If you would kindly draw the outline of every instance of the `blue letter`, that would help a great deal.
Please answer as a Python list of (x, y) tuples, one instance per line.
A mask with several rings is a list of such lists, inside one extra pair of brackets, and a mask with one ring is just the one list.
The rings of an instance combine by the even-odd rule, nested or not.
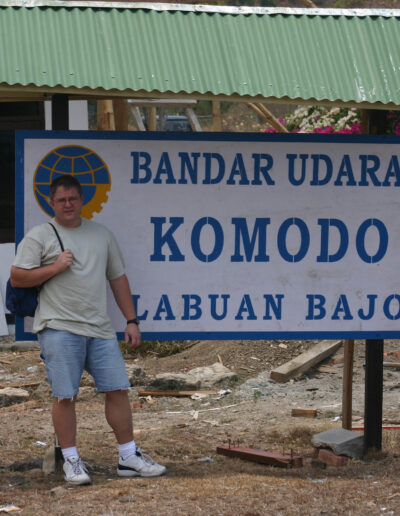
[[(284, 221), (279, 229), (278, 234), (278, 249), (281, 256), (285, 261), (290, 262), (297, 262), (304, 258), (309, 248), (310, 240), (310, 235), (307, 227), (304, 221), (298, 218), (291, 218)], [(290, 226), (295, 225), (300, 229), (301, 243), (298, 253), (294, 255), (290, 254), (287, 248), (286, 242), (287, 234)]]
[[(383, 258), (386, 253), (388, 246), (388, 233), (384, 223), (377, 219), (368, 219), (362, 223), (357, 233), (356, 239), (356, 243), (357, 251), (360, 257), (364, 262), (369, 263), (375, 263), (379, 261)], [(380, 240), (378, 249), (375, 255), (372, 256), (368, 254), (365, 249), (365, 235), (368, 229), (374, 225), (378, 230)]]
[[(201, 261), (206, 262), (211, 262), (216, 260), (220, 255), (223, 249), (224, 241), (224, 236), (222, 228), (219, 222), (215, 218), (209, 217), (203, 217), (196, 222), (193, 228), (191, 238), (191, 244), (194, 255)], [(200, 234), (203, 227), (208, 224), (213, 228), (214, 232), (215, 239), (214, 244), (214, 248), (211, 253), (207, 255), (203, 253), (200, 247)]]
[[(326, 185), (330, 181), (332, 174), (332, 162), (328, 155), (310, 155), (314, 162), (313, 165), (313, 178), (309, 185)], [(326, 171), (324, 179), (319, 179), (319, 162), (320, 160), (324, 161), (326, 165)]]
[(295, 186), (299, 186), (304, 182), (306, 174), (306, 161), (309, 157), (308, 154), (300, 154), (299, 156), (302, 161), (301, 170), (301, 174), (300, 179), (295, 179), (294, 168), (294, 163), (297, 157), (297, 154), (287, 154), (286, 156), (289, 161), (289, 169), (288, 167), (289, 175), (289, 182)]
[(359, 309), (358, 311), (358, 315), (360, 319), (364, 320), (368, 320), (372, 318), (374, 314), (375, 308), (375, 300), (376, 300), (378, 296), (376, 295), (367, 295), (367, 297), (369, 301), (369, 309), (367, 314), (364, 313), (363, 309)]
[[(265, 180), (266, 184), (270, 185), (274, 185), (275, 183), (271, 177), (268, 172), (272, 168), (273, 164), (273, 159), (271, 155), (267, 154), (252, 154), (252, 158), (254, 159), (254, 178), (251, 183), (253, 185), (261, 185), (260, 172), (261, 172)], [(265, 159), (267, 161), (267, 165), (261, 166), (261, 159)]]
[[(131, 184), (143, 183), (147, 183), (150, 181), (152, 173), (149, 167), (151, 160), (151, 156), (146, 152), (131, 152), (131, 156), (133, 157), (133, 176), (131, 180)], [(141, 179), (139, 171), (144, 169), (145, 175)], [(140, 158), (144, 158), (144, 163), (140, 164), (139, 162)]]
[[(347, 228), (343, 222), (338, 219), (318, 219), (318, 223), (321, 227), (321, 249), (320, 254), (317, 258), (317, 262), (332, 262), (339, 261), (345, 254), (347, 250), (349, 241)], [(339, 232), (339, 236), (340, 240), (339, 247), (335, 254), (329, 254), (329, 227), (331, 226), (336, 227)]]
[(384, 181), (381, 186), (390, 186), (390, 183), (389, 178), (391, 177), (395, 177), (396, 179), (394, 186), (400, 186), (400, 169), (397, 155), (393, 155), (389, 164), (386, 176), (385, 177)]
[(272, 318), (270, 311), (270, 307), (274, 313), (275, 319), (281, 320), (282, 316), (282, 300), (285, 296), (277, 293), (275, 296), (268, 294), (269, 295), (264, 294), (265, 303), (265, 315), (262, 320), (271, 320)]
[[(398, 320), (400, 317), (400, 296), (394, 294), (394, 295), (387, 297), (384, 303), (383, 308), (384, 313), (387, 318), (393, 320)], [(390, 305), (392, 300), (396, 300), (397, 302), (397, 313), (393, 315), (390, 312)]]
[[(140, 295), (135, 294), (131, 296), (134, 304), (136, 314), (138, 314), (138, 300), (140, 299)], [(146, 320), (148, 315), (148, 310), (144, 310), (146, 311), (141, 315), (137, 315), (138, 319), (142, 320)]]
[[(361, 168), (361, 179), (358, 184), (361, 186), (368, 186), (369, 184), (367, 179), (367, 175), (369, 175), (371, 179), (374, 186), (381, 186), (381, 182), (376, 178), (375, 172), (379, 169), (380, 165), (380, 159), (375, 155), (360, 155), (359, 157), (362, 163)], [(374, 164), (370, 167), (368, 167), (368, 160), (371, 160)]]
[[(204, 153), (203, 155), (206, 161), (205, 166), (205, 177), (202, 184), (215, 184), (219, 183), (222, 179), (224, 175), (225, 171), (225, 163), (223, 158), (220, 154), (216, 153)], [(211, 175), (211, 159), (216, 159), (218, 163), (219, 169), (216, 177), (212, 178)]]
[(176, 182), (175, 178), (174, 178), (170, 160), (167, 152), (163, 152), (161, 157), (156, 175), (153, 182), (156, 184), (161, 184), (162, 182), (160, 175), (164, 173), (167, 177), (166, 184), (175, 184)]
[(338, 302), (336, 306), (333, 314), (331, 318), (333, 320), (338, 320), (340, 319), (339, 314), (341, 312), (345, 313), (343, 319), (346, 320), (351, 320), (354, 318), (351, 314), (346, 295), (340, 295)]
[(243, 320), (243, 314), (242, 316), (243, 311), (248, 313), (247, 320), (256, 320), (257, 318), (254, 311), (249, 294), (245, 294), (242, 299), (237, 315), (235, 316), (235, 320)]
[[(209, 297), (211, 301), (211, 306), (210, 310), (212, 318), (216, 320), (221, 320), (225, 318), (227, 314), (227, 301), (230, 297), (230, 295), (224, 294), (220, 296), (215, 294), (211, 294), (207, 297)], [(223, 309), (221, 314), (217, 314), (216, 306), (217, 298), (220, 297), (223, 299)]]
[(343, 157), (339, 170), (338, 175), (334, 183), (335, 186), (342, 186), (342, 176), (347, 176), (348, 178), (345, 186), (355, 186), (356, 184), (349, 155), (345, 154)]
[(171, 226), (163, 236), (162, 233), (162, 226), (166, 221), (166, 217), (151, 217), (151, 223), (154, 224), (154, 252), (150, 257), (150, 261), (165, 261), (165, 256), (162, 252), (162, 248), (165, 243), (169, 246), (171, 253), (168, 261), (185, 261), (185, 256), (180, 251), (175, 240), (172, 235), (175, 231), (184, 221), (184, 217), (171, 217), (170, 220)]
[(235, 174), (236, 175), (240, 176), (239, 185), (246, 185), (250, 184), (247, 176), (242, 154), (238, 153), (235, 157), (234, 163), (233, 163), (230, 175), (227, 181), (227, 184), (232, 185), (236, 185), (234, 178)]
[[(193, 294), (194, 295), (182, 295), (184, 302), (184, 313), (181, 320), (196, 320), (200, 318), (202, 314), (202, 311), (200, 307), (201, 303), (201, 297)], [(193, 314), (189, 313), (194, 310)]]
[(172, 311), (172, 309), (167, 295), (164, 293), (161, 297), (156, 313), (153, 318), (153, 320), (161, 320), (161, 314), (165, 312), (166, 314), (165, 320), (175, 320), (175, 317)]
[(192, 184), (197, 184), (198, 159), (201, 153), (191, 153), (194, 163), (192, 164), (190, 160), (188, 152), (181, 152), (178, 154), (181, 159), (181, 176), (177, 183), (182, 184), (187, 184), (187, 180), (185, 176), (185, 169), (189, 172), (190, 179)]
[(258, 253), (253, 260), (256, 262), (269, 262), (269, 257), (266, 253), (266, 234), (267, 226), (270, 222), (270, 218), (256, 218), (252, 236), (250, 239), (246, 218), (233, 218), (231, 223), (235, 225), (235, 253), (231, 257), (231, 262), (243, 262), (244, 258), (240, 251), (240, 243), (242, 239), (244, 251), (246, 257), (246, 261), (251, 261), (258, 236)]
[[(324, 307), (326, 300), (324, 296), (320, 295), (306, 295), (308, 302), (308, 313), (305, 320), (319, 320), (324, 318), (326, 314), (326, 311)], [(318, 310), (318, 314), (315, 314), (315, 310)]]

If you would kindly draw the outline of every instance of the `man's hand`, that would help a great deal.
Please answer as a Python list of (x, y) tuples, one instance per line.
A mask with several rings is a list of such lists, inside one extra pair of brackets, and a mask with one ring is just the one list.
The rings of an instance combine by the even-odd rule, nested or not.
[(56, 274), (60, 273), (64, 271), (69, 268), (72, 264), (74, 259), (74, 256), (72, 252), (68, 249), (59, 254), (58, 256), (55, 262), (54, 261), (54, 266), (56, 270)]
[(136, 348), (140, 346), (141, 342), (141, 333), (138, 325), (133, 323), (131, 323), (126, 326), (125, 335), (125, 343), (129, 345), (129, 347), (134, 348)]

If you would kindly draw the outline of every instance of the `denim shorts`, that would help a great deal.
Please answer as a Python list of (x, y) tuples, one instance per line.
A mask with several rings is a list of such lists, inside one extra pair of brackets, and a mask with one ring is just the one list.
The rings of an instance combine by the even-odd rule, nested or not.
[(130, 384), (121, 351), (117, 339), (103, 339), (78, 335), (65, 331), (46, 328), (38, 334), (41, 351), (41, 357), (44, 361), (48, 378), (52, 388), (53, 396), (62, 399), (72, 399), (78, 392), (83, 371), (85, 370), (93, 376), (99, 392), (105, 392), (128, 389)]

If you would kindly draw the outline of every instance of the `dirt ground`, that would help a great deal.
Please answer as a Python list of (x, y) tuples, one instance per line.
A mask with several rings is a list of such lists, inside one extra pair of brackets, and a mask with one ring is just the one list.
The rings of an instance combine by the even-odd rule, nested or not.
[[(71, 487), (65, 484), (61, 473), (44, 474), (41, 469), (42, 460), (54, 444), (50, 413), (51, 399), (38, 349), (0, 352), (0, 386), (23, 386), (31, 394), (26, 402), (0, 407), (0, 508), (15, 506), (25, 515), (80, 515), (99, 516), (148, 515), (240, 515), (247, 516), (276, 515), (355, 515), (400, 514), (400, 463), (399, 459), (400, 421), (398, 396), (400, 368), (384, 367), (384, 426), (382, 451), (362, 461), (352, 460), (341, 468), (316, 464), (311, 439), (317, 432), (340, 426), (343, 363), (332, 365), (332, 359), (343, 357), (343, 348), (299, 378), (285, 383), (273, 383), (269, 377), (271, 370), (313, 346), (316, 342), (260, 341), (185, 342), (184, 350), (175, 355), (160, 357), (153, 353), (135, 356), (126, 355), (127, 370), (137, 365), (144, 369), (148, 380), (130, 389), (135, 427), (135, 439), (142, 449), (168, 467), (165, 477), (149, 479), (121, 479), (116, 476), (117, 450), (115, 440), (104, 418), (102, 395), (97, 393), (89, 377), (83, 379), (78, 404), (78, 445), (82, 458), (87, 462), (93, 482), (91, 486)], [(239, 376), (235, 382), (217, 387), (232, 391), (198, 400), (174, 397), (139, 398), (138, 393), (154, 375), (163, 372), (183, 372), (195, 367), (212, 364), (219, 360)], [(283, 469), (226, 457), (216, 453), (216, 447), (230, 442), (263, 450), (303, 455), (303, 468)], [(360, 341), (355, 346), (353, 389), (353, 427), (362, 428), (364, 408), (364, 359), (365, 343)], [(295, 408), (317, 408), (317, 417), (313, 419), (292, 417), (291, 410)], [(400, 352), (400, 341), (385, 341), (385, 352)], [(400, 361), (389, 353), (384, 361)]]

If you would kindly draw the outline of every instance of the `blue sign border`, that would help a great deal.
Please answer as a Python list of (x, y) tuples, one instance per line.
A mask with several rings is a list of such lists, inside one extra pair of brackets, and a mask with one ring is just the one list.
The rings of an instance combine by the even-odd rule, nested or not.
[[(349, 144), (362, 143), (400, 144), (400, 137), (392, 135), (344, 135), (269, 133), (216, 133), (212, 132), (190, 133), (150, 132), (83, 131), (38, 131), (16, 130), (15, 135), (15, 145), (16, 167), (15, 174), (16, 210), (15, 214), (16, 228), (16, 247), (24, 235), (24, 139), (52, 139), (83, 140), (87, 139), (108, 140), (134, 140), (207, 141), (211, 140), (218, 141), (287, 142), (312, 142)], [(363, 339), (400, 339), (400, 328), (399, 331), (377, 331), (359, 332), (355, 331), (339, 332), (215, 332), (142, 332), (142, 340), (310, 340)], [(37, 340), (37, 336), (33, 333), (24, 331), (24, 322), (22, 318), (16, 317), (16, 340)], [(124, 333), (117, 331), (117, 339), (124, 340)]]

